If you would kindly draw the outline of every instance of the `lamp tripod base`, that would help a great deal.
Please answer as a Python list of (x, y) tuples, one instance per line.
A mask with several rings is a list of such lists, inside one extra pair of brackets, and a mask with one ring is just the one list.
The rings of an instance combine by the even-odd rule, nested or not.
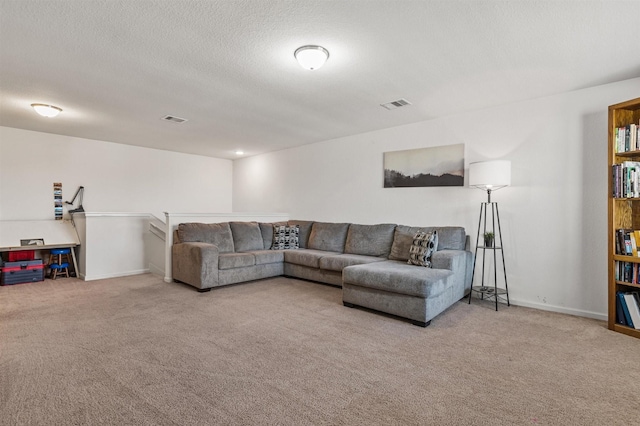
[[(495, 310), (498, 311), (498, 301), (506, 302), (507, 306), (510, 306), (507, 281), (506, 268), (504, 260), (504, 254), (498, 206), (496, 202), (491, 202), (491, 190), (487, 189), (488, 201), (481, 204), (478, 226), (478, 232), (476, 240), (476, 246), (473, 264), (472, 283), (473, 283), (475, 276), (476, 263), (478, 259), (478, 250), (482, 251), (481, 285), (471, 287), (469, 295), (469, 305), (471, 302), (472, 297), (475, 293), (481, 300), (488, 299), (495, 300)], [(487, 256), (487, 250), (490, 254), (489, 258), (493, 258), (493, 285), (485, 285), (485, 271)], [(488, 230), (492, 231), (489, 234), (495, 233), (495, 240), (496, 244), (480, 244), (480, 236), (481, 228), (486, 235)], [(502, 268), (504, 275), (504, 288), (498, 287), (497, 273), (498, 265), (498, 250), (500, 253), (500, 258), (502, 262)], [(487, 214), (487, 208), (490, 208), (490, 221), (488, 221)]]

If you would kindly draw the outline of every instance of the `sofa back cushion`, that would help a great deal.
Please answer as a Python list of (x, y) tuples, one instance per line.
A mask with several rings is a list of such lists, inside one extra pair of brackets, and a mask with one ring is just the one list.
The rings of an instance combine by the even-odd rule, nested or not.
[(348, 230), (344, 252), (346, 253), (381, 257), (380, 256), (388, 257), (394, 237), (395, 224), (360, 225), (356, 224), (351, 224)]
[(199, 223), (183, 223), (178, 225), (178, 234), (180, 242), (202, 242), (212, 244), (217, 246), (220, 253), (234, 252), (234, 244), (231, 229), (228, 222), (209, 224)]
[(410, 248), (413, 242), (413, 238), (417, 232), (431, 232), (436, 230), (438, 235), (438, 250), (452, 249), (455, 250), (465, 250), (466, 233), (463, 227), (411, 227), (403, 225), (398, 225), (395, 230), (394, 238), (389, 256), (389, 260), (395, 260), (408, 261)]
[(425, 229), (426, 228), (415, 227), (411, 227), (403, 225), (397, 225), (394, 232), (393, 242), (390, 250), (389, 259), (394, 260), (408, 261), (409, 257), (410, 248), (413, 242), (413, 239), (416, 233)]
[(235, 252), (242, 252), (259, 250), (263, 250), (264, 244), (260, 227), (257, 222), (229, 222), (233, 237), (234, 248)]
[(309, 237), (308, 248), (318, 250), (344, 253), (345, 244), (349, 227), (349, 223), (334, 223), (314, 222)]
[(455, 250), (465, 250), (466, 246), (466, 233), (464, 227), (448, 226), (446, 227), (441, 227), (429, 228), (432, 230), (437, 230), (438, 236), (438, 250), (450, 249)]
[(287, 222), (273, 222), (264, 223), (260, 222), (259, 225), (262, 236), (263, 242), (263, 249), (268, 250), (272, 248), (273, 240), (273, 236), (274, 226), (287, 225)]
[(299, 225), (299, 248), (309, 248), (308, 243), (313, 223), (315, 223), (311, 221), (295, 220), (290, 220), (286, 223), (290, 226)]
[(271, 249), (272, 244), (273, 240), (273, 229), (274, 223), (266, 223), (260, 222), (259, 225), (263, 241), (263, 249), (267, 250)]

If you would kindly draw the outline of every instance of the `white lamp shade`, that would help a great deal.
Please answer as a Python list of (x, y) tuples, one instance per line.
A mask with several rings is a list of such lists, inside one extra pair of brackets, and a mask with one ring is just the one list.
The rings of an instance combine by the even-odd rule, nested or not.
[(488, 161), (471, 163), (469, 166), (469, 186), (485, 190), (495, 190), (511, 185), (511, 161), (507, 160), (495, 160), (493, 161)]
[(307, 46), (303, 46), (299, 48), (294, 52), (294, 56), (302, 67), (309, 70), (317, 70), (325, 63), (329, 56), (329, 52), (324, 48), (320, 46), (309, 45)]
[(38, 114), (44, 117), (48, 117), (50, 118), (55, 117), (63, 110), (60, 108), (52, 105), (42, 104), (30, 104)]

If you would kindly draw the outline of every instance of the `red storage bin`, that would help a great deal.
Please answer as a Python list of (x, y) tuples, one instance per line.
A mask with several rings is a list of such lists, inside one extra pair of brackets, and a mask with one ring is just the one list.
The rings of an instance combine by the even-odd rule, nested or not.
[(34, 260), (35, 252), (35, 250), (21, 250), (19, 251), (9, 251), (8, 254), (8, 261), (10, 262), (27, 261)]

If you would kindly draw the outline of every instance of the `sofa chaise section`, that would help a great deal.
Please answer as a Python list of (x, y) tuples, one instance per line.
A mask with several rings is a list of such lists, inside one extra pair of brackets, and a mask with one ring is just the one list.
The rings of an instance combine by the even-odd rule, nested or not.
[[(343, 272), (343, 302), (345, 306), (352, 307), (359, 306), (399, 316), (410, 319), (414, 324), (426, 327), (432, 319), (457, 301), (464, 297), (470, 285), (470, 275), (467, 271), (472, 265), (472, 255), (467, 249), (468, 242), (463, 228), (457, 227), (427, 228), (418, 228), (399, 225), (396, 229), (390, 255), (390, 260), (370, 265), (347, 266)], [(431, 256), (432, 268), (418, 267), (407, 263), (409, 250), (413, 237), (417, 232), (425, 230), (429, 232), (437, 231), (439, 238), (439, 249)]]

